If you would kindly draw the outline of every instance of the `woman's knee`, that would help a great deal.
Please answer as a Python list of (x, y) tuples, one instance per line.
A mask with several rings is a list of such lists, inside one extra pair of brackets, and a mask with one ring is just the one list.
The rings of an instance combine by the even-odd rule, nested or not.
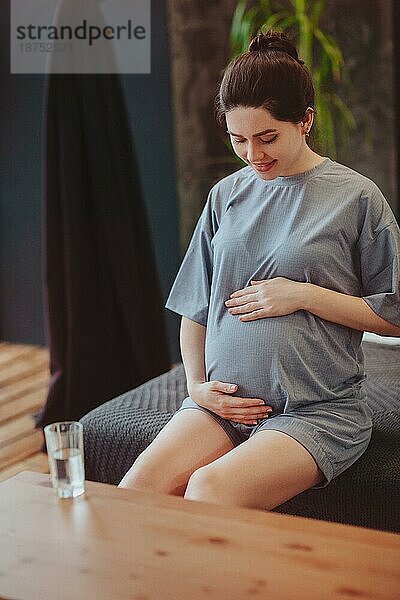
[(142, 459), (140, 455), (124, 476), (117, 487), (130, 488), (136, 488), (140, 487), (145, 486), (146, 483), (150, 483), (152, 478), (150, 476), (150, 469), (148, 469), (146, 465), (147, 461)]
[(141, 453), (119, 484), (118, 487), (124, 488), (139, 489), (153, 491), (159, 491), (162, 466), (152, 459), (151, 452), (147, 450)]
[(226, 486), (224, 483), (222, 475), (219, 470), (207, 465), (196, 470), (191, 476), (188, 483), (185, 495), (185, 499), (216, 503), (223, 502), (222, 498), (226, 493)]
[(159, 452), (154, 452), (150, 445), (145, 451), (141, 453), (132, 466), (122, 479), (118, 486), (122, 488), (137, 489), (179, 496), (183, 496), (185, 492), (187, 483), (187, 479), (185, 475), (170, 468), (168, 463), (163, 458)]

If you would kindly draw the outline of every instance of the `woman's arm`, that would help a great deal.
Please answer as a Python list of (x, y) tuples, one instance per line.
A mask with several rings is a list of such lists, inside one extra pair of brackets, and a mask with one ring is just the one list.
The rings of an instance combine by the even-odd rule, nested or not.
[(306, 310), (326, 320), (359, 330), (366, 331), (388, 336), (400, 336), (400, 328), (377, 315), (362, 298), (341, 293), (318, 286), (314, 284), (293, 281), (282, 277), (278, 277), (273, 279), (254, 282), (249, 286), (232, 294), (230, 299), (225, 303), (231, 314), (238, 314), (241, 321), (249, 321), (261, 318), (287, 315), (299, 310)]
[(230, 395), (238, 390), (237, 384), (217, 381), (207, 382), (205, 370), (205, 340), (206, 328), (199, 324), (185, 317), (182, 317), (180, 334), (181, 352), (187, 380), (187, 386), (189, 394), (194, 401), (201, 406), (210, 410), (222, 417), (239, 423), (252, 424), (257, 423), (257, 419), (266, 418), (272, 409), (259, 398), (244, 398)]
[(308, 311), (324, 319), (358, 330), (371, 332), (386, 336), (400, 336), (400, 327), (397, 326), (385, 320), (374, 312), (363, 298), (351, 296), (314, 285), (310, 283), (304, 284), (304, 292), (303, 309)]
[(182, 316), (180, 334), (180, 340), (181, 352), (187, 380), (187, 386), (189, 394), (191, 394), (192, 385), (198, 383), (203, 383), (206, 381), (204, 356), (205, 352), (205, 341), (206, 327)]

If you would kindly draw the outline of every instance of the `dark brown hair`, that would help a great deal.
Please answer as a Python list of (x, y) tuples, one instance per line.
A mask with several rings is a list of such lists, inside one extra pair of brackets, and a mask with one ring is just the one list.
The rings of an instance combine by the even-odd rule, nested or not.
[(284, 33), (271, 31), (264, 34), (260, 32), (250, 43), (248, 51), (240, 55), (231, 61), (225, 70), (216, 99), (216, 119), (221, 126), (225, 126), (225, 113), (239, 106), (257, 108), (262, 107), (269, 111), (275, 119), (295, 123), (299, 123), (303, 118), (308, 107), (314, 108), (314, 88), (310, 74), (303, 61), (299, 59), (296, 49)]

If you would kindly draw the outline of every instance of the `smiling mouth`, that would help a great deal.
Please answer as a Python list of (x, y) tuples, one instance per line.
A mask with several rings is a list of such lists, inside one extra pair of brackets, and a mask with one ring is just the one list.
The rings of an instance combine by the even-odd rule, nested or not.
[(268, 163), (264, 163), (256, 164), (252, 163), (252, 166), (258, 171), (262, 172), (266, 172), (270, 170), (275, 164), (277, 161), (275, 158), (274, 160)]

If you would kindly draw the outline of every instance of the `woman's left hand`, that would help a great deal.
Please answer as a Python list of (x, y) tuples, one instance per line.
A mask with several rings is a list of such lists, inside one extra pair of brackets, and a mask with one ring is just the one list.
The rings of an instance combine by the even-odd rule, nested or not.
[(304, 283), (290, 280), (283, 277), (277, 277), (272, 279), (257, 281), (252, 280), (250, 286), (235, 292), (231, 295), (229, 300), (225, 302), (230, 314), (238, 314), (241, 321), (250, 321), (262, 318), (288, 315), (301, 309), (303, 304), (305, 285)]

